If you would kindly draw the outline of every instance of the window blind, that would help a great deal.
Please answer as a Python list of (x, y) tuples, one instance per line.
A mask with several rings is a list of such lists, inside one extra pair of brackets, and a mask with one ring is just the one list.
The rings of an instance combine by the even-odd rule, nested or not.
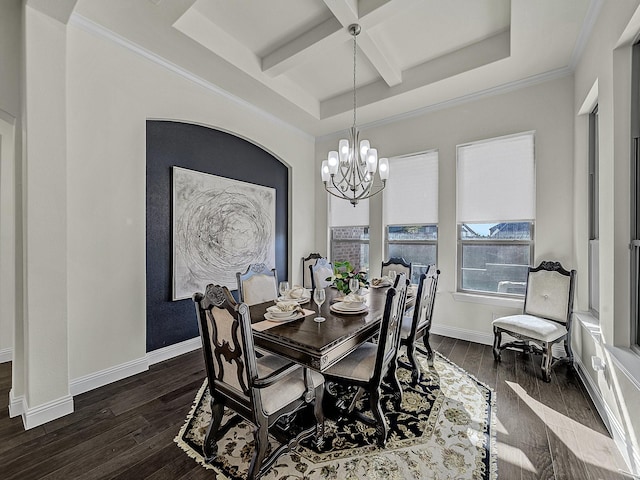
[(423, 153), (389, 159), (391, 176), (383, 193), (384, 215), (384, 221), (386, 225), (438, 224), (438, 151), (432, 151)]
[(459, 223), (490, 223), (500, 221), (535, 221), (535, 186), (534, 135), (532, 131), (459, 146), (457, 148), (457, 215)]
[(329, 206), (330, 210), (330, 227), (353, 226), (369, 226), (369, 199), (360, 200), (355, 207), (347, 200), (341, 199), (329, 194), (330, 202)]

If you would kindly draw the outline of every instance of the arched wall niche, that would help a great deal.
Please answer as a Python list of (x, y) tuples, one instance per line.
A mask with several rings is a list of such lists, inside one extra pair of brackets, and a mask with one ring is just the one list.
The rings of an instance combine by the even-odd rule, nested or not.
[(288, 206), (289, 168), (280, 160), (256, 144), (225, 131), (197, 124), (167, 120), (147, 120), (146, 132), (146, 276), (147, 352), (178, 343), (195, 337), (199, 334), (192, 299), (172, 301), (172, 264), (173, 260), (172, 219), (172, 166), (179, 167), (273, 188), (276, 190), (276, 267), (279, 278), (286, 278), (288, 270)]

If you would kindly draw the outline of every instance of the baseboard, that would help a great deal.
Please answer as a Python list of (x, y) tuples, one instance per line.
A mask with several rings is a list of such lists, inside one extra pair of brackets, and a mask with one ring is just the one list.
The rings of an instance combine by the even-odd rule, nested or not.
[(13, 352), (12, 348), (7, 348), (3, 349), (0, 349), (0, 363), (4, 363), (11, 362), (13, 358)]
[(199, 336), (182, 342), (155, 350), (148, 352), (146, 357), (149, 365), (152, 365), (201, 348), (201, 340)]
[(74, 409), (73, 398), (71, 394), (37, 406), (33, 408), (29, 408), (26, 400), (23, 400), (24, 410), (22, 417), (25, 430), (28, 430), (67, 415), (73, 413)]
[(483, 333), (472, 330), (463, 329), (455, 327), (446, 326), (444, 325), (432, 324), (430, 331), (431, 333), (439, 335), (487, 345), (493, 345), (493, 333)]
[(574, 358), (574, 364), (579, 375), (587, 391), (597, 410), (615, 442), (618, 448), (625, 461), (630, 472), (637, 476), (640, 475), (640, 452), (634, 449), (632, 444), (628, 439), (623, 428), (600, 394), (600, 392), (582, 361), (580, 357), (576, 355)]
[(77, 395), (106, 385), (128, 377), (148, 370), (148, 362), (145, 356), (134, 360), (87, 375), (71, 380), (69, 387), (71, 395)]
[(8, 407), (9, 411), (9, 417), (12, 418), (19, 416), (23, 414), (25, 410), (24, 405), (24, 396), (14, 397), (13, 392), (13, 388), (9, 392), (9, 403)]

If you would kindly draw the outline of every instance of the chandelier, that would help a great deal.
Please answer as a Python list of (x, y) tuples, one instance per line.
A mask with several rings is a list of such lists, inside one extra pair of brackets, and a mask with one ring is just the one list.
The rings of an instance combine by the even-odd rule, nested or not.
[[(340, 139), (337, 151), (330, 151), (326, 160), (322, 161), (321, 174), (325, 189), (329, 194), (347, 200), (355, 207), (359, 200), (366, 199), (378, 193), (384, 189), (389, 175), (389, 163), (387, 158), (378, 158), (377, 149), (371, 148), (368, 140), (359, 140), (359, 132), (356, 126), (356, 39), (362, 28), (357, 24), (353, 24), (348, 27), (349, 32), (353, 37), (353, 124), (349, 131), (349, 139)], [(381, 183), (375, 183), (375, 175), (377, 169)]]

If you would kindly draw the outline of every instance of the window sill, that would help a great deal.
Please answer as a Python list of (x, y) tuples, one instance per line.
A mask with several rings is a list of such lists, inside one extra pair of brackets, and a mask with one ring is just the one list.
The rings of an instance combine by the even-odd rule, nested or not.
[(598, 344), (608, 353), (611, 360), (616, 366), (634, 385), (640, 391), (640, 355), (631, 348), (619, 347), (602, 344), (601, 330), (598, 318), (594, 316), (591, 312), (585, 312), (579, 311), (574, 313), (575, 319), (581, 323), (585, 330), (587, 330)]
[(458, 292), (452, 292), (452, 295), (455, 301), (488, 305), (514, 308), (518, 309), (522, 309), (524, 304), (524, 299), (508, 298), (504, 298), (484, 295)]

